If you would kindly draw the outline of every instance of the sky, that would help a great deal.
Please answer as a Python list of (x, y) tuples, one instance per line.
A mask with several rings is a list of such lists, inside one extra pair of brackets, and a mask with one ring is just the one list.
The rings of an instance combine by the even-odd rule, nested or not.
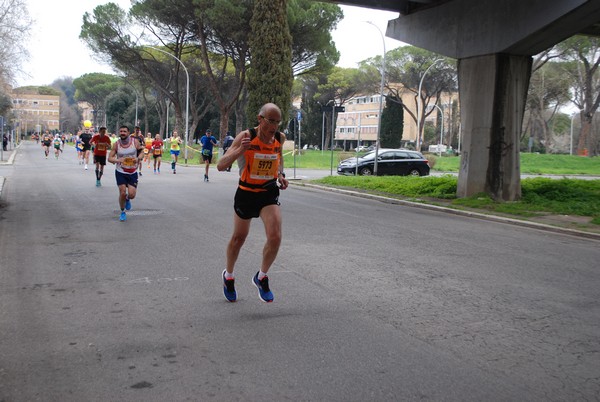
[[(84, 74), (93, 72), (114, 73), (110, 66), (95, 59), (90, 49), (79, 38), (84, 12), (92, 12), (97, 5), (106, 4), (109, 0), (85, 0), (69, 1), (67, 5), (65, 0), (26, 0), (31, 17), (35, 22), (32, 27), (28, 49), (31, 56), (21, 64), (26, 74), (22, 74), (17, 77), (17, 86), (51, 84), (56, 78), (67, 77), (76, 78)], [(398, 13), (349, 6), (341, 6), (345, 17), (338, 25), (332, 36), (341, 55), (338, 65), (342, 67), (356, 67), (359, 62), (367, 58), (383, 54), (383, 42), (381, 34), (385, 35), (388, 20), (396, 18)], [(385, 42), (387, 51), (403, 45), (403, 43), (386, 37)], [(130, 0), (110, 0), (127, 10), (130, 5)], [(371, 25), (365, 21), (370, 21), (378, 27)]]

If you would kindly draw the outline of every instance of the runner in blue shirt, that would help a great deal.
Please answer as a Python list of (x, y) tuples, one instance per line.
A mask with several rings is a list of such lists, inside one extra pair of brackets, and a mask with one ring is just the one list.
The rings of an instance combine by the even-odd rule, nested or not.
[(201, 138), (202, 150), (202, 157), (205, 164), (205, 170), (204, 181), (208, 183), (209, 179), (208, 176), (209, 166), (212, 161), (213, 150), (213, 146), (216, 146), (217, 144), (216, 138), (211, 134), (211, 130), (207, 128), (205, 135)]

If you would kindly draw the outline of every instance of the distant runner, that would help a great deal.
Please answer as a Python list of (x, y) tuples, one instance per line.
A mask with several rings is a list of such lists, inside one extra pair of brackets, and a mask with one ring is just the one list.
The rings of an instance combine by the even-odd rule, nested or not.
[(106, 127), (99, 127), (99, 133), (93, 136), (92, 140), (90, 142), (94, 147), (94, 154), (93, 159), (95, 164), (96, 184), (97, 188), (101, 186), (101, 180), (103, 173), (104, 167), (106, 164), (106, 158), (108, 151), (111, 147), (111, 142), (110, 138), (106, 134)]
[(53, 141), (53, 145), (55, 154), (55, 159), (58, 159), (59, 156), (62, 151), (61, 147), (62, 143), (60, 138), (58, 134), (56, 134)]
[(213, 146), (217, 146), (216, 138), (212, 134), (210, 129), (207, 129), (204, 136), (200, 139), (202, 146), (202, 158), (205, 164), (205, 168), (204, 181), (207, 182), (209, 181), (208, 173), (210, 165), (212, 161), (213, 151)]
[(171, 165), (171, 169), (172, 167), (173, 174), (176, 174), (176, 166), (180, 152), (180, 148), (182, 141), (179, 137), (177, 131), (174, 131), (172, 136), (170, 139), (170, 152), (172, 160)]
[(80, 134), (80, 138), (82, 145), (82, 157), (84, 165), (84, 169), (88, 171), (89, 156), (91, 148), (91, 146), (90, 142), (92, 138), (92, 134), (87, 130), (89, 129), (85, 129), (85, 131)]
[(155, 138), (151, 146), (152, 152), (152, 156), (154, 160), (154, 174), (160, 174), (160, 169), (162, 157), (163, 142), (160, 134), (156, 134)]
[(48, 158), (50, 146), (52, 145), (53, 139), (51, 135), (47, 129), (46, 131), (42, 137), (42, 147), (43, 147), (46, 159)]

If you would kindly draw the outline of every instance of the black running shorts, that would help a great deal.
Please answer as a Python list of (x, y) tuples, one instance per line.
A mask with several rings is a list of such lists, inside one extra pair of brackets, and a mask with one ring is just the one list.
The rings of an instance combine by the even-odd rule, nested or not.
[(267, 191), (259, 192), (252, 192), (241, 189), (238, 186), (234, 199), (234, 209), (236, 214), (242, 219), (248, 219), (260, 217), (260, 213), (263, 207), (270, 205), (280, 205), (278, 200), (280, 192), (278, 185), (272, 185)]

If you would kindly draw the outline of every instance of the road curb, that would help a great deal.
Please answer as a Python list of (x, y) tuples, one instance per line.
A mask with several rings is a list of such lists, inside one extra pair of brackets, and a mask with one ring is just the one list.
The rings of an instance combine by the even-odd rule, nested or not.
[[(19, 143), (11, 152), (9, 159), (5, 162), (0, 161), (0, 165), (12, 165), (14, 162), (15, 156), (16, 158), (17, 151), (21, 144)], [(0, 201), (2, 198), (3, 187), (5, 182), (5, 177), (0, 176)]]
[(398, 199), (377, 195), (342, 189), (300, 182), (294, 182), (293, 185), (319, 190), (331, 192), (378, 201), (391, 204), (403, 205), (468, 217), (526, 227), (540, 230), (586, 238), (600, 241), (600, 234), (549, 225), (493, 215), (489, 215), (481, 213), (461, 210), (434, 205)]
[[(0, 161), (0, 165), (12, 165), (16, 156), (17, 151), (21, 144), (20, 142), (14, 149), (10, 151), (11, 152), (11, 154), (6, 162)], [(5, 151), (8, 152), (9, 152), (9, 151)]]

